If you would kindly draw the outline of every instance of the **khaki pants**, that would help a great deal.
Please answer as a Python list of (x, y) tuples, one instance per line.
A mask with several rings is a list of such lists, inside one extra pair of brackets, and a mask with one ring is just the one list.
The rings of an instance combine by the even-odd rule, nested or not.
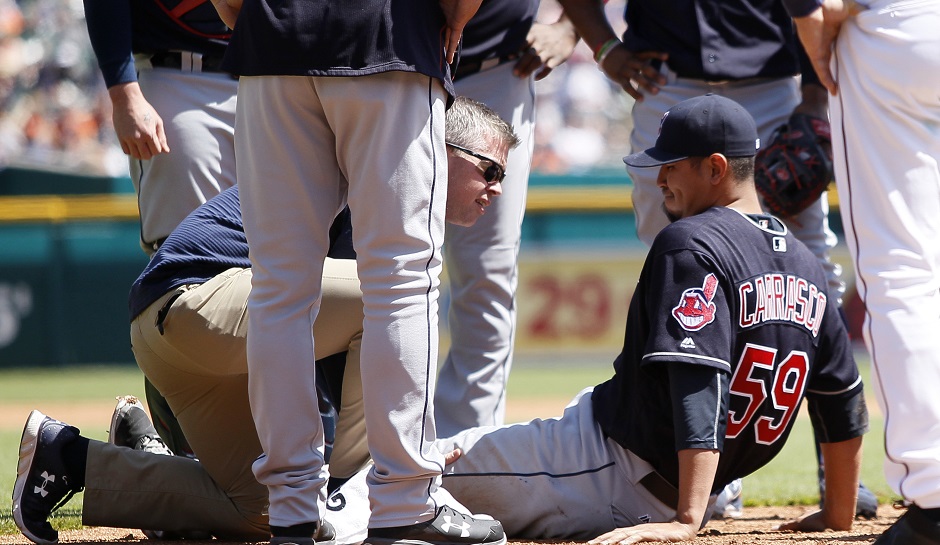
[[(268, 490), (256, 481), (250, 466), (262, 452), (248, 402), (248, 378), (246, 354), (247, 301), (251, 283), (251, 269), (232, 268), (203, 284), (185, 285), (162, 296), (135, 319), (131, 327), (132, 348), (140, 368), (165, 397), (199, 461), (151, 455), (94, 442), (89, 450), (83, 517), (91, 525), (167, 530), (207, 530), (219, 537), (268, 538)], [(342, 401), (331, 470), (338, 477), (349, 477), (368, 460), (359, 365), (359, 348), (362, 330), (362, 305), (355, 260), (325, 260), (322, 307), (313, 329), (318, 359), (348, 350)], [(176, 294), (166, 311), (161, 332), (157, 326), (158, 314)]]

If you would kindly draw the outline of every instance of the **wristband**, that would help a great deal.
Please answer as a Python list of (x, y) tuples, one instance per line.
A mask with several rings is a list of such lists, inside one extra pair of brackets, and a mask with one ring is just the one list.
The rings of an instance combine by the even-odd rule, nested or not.
[(600, 65), (603, 61), (615, 47), (621, 44), (620, 40), (616, 38), (611, 38), (602, 44), (598, 49), (594, 56), (595, 61)]

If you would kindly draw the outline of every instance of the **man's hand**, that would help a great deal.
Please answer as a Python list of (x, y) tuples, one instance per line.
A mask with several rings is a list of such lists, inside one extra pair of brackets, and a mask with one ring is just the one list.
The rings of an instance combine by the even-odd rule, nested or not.
[(131, 82), (113, 86), (108, 89), (111, 98), (113, 110), (113, 122), (116, 134), (123, 152), (127, 155), (136, 159), (147, 160), (160, 153), (166, 153), (170, 151), (167, 143), (162, 119), (151, 105), (144, 97), (137, 82)]
[(482, 0), (438, 0), (446, 20), (446, 26), (444, 40), (447, 64), (452, 64), (464, 28), (469, 21), (478, 10)]
[(709, 500), (709, 491), (714, 480), (720, 455), (717, 450), (701, 449), (683, 449), (678, 451), (679, 465), (679, 496), (675, 521), (664, 523), (650, 523), (616, 529), (590, 540), (588, 545), (625, 545), (649, 541), (675, 542), (693, 540), (703, 523)]
[(213, 0), (213, 4), (221, 19), (230, 29), (234, 29), (238, 15), (242, 6), (243, 0)]
[(823, 456), (823, 465), (825, 473), (826, 492), (823, 509), (812, 512), (796, 520), (781, 525), (779, 529), (783, 530), (816, 532), (828, 529), (843, 531), (851, 530), (855, 516), (861, 460), (862, 436), (844, 441), (832, 443), (820, 443), (820, 449)]
[(454, 463), (462, 456), (462, 452), (460, 448), (456, 448), (451, 451), (444, 453), (445, 465), (449, 466)]
[(794, 18), (794, 22), (800, 39), (808, 56), (823, 86), (833, 95), (837, 94), (838, 87), (834, 77), (830, 70), (830, 62), (834, 45), (842, 24), (852, 13), (852, 3), (841, 0), (824, 0), (822, 5), (813, 12), (804, 17)]
[(795, 520), (784, 523), (778, 526), (777, 530), (804, 532), (820, 532), (824, 531), (828, 528), (826, 524), (821, 510), (817, 510), (802, 516)]
[(662, 52), (650, 51), (634, 53), (622, 45), (618, 45), (603, 58), (600, 66), (603, 72), (612, 80), (620, 86), (637, 101), (643, 100), (645, 93), (655, 94), (659, 92), (659, 87), (666, 84), (666, 78), (651, 64), (655, 61), (666, 61), (669, 54)]
[(588, 545), (626, 545), (650, 541), (660, 541), (669, 542), (688, 541), (695, 538), (698, 528), (698, 524), (685, 524), (676, 521), (667, 523), (652, 523), (616, 529), (590, 540)]
[(572, 54), (579, 39), (574, 27), (566, 17), (562, 17), (557, 22), (550, 25), (534, 23), (527, 34), (526, 47), (521, 57), (516, 63), (513, 71), (515, 76), (525, 78), (538, 69), (535, 79), (540, 80), (547, 76), (556, 67), (568, 60)]

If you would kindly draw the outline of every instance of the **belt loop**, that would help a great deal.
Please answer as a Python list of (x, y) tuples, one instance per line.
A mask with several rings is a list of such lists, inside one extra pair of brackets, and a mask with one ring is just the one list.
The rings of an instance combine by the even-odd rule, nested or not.
[(186, 51), (180, 51), (180, 69), (184, 72), (203, 72), (203, 54), (201, 53)]
[(184, 72), (191, 72), (193, 63), (193, 54), (190, 52), (183, 51), (179, 52), (180, 58), (180, 70)]

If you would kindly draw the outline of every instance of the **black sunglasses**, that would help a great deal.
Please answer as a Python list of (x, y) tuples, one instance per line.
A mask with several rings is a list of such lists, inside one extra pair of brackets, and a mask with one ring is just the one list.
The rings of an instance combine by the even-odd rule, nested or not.
[(447, 143), (446, 145), (459, 151), (478, 159), (489, 162), (491, 165), (484, 169), (480, 167), (479, 162), (477, 165), (480, 169), (487, 184), (491, 185), (495, 183), (501, 183), (505, 177), (505, 171), (504, 167), (494, 160), (490, 158), (465, 148), (453, 144)]

